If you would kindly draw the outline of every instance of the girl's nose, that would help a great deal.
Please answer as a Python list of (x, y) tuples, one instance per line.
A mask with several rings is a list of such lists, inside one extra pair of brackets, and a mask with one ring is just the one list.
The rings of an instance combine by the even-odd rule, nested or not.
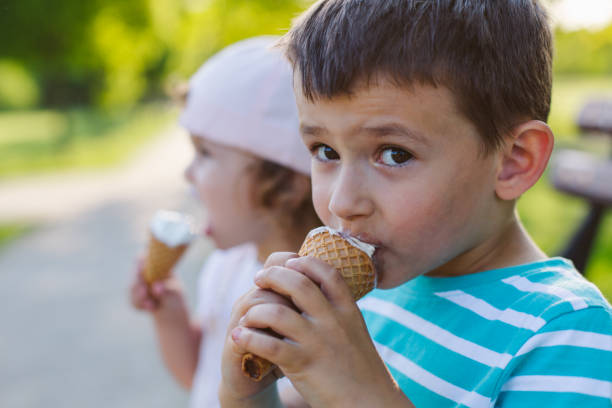
[(339, 173), (335, 181), (329, 203), (328, 208), (331, 213), (341, 219), (350, 220), (371, 215), (374, 210), (374, 203), (371, 199), (368, 193), (367, 178), (362, 174), (354, 169), (342, 169)]
[(195, 160), (192, 160), (189, 165), (185, 168), (184, 172), (184, 176), (187, 181), (191, 184), (194, 184), (194, 178), (193, 174), (194, 170), (194, 164)]

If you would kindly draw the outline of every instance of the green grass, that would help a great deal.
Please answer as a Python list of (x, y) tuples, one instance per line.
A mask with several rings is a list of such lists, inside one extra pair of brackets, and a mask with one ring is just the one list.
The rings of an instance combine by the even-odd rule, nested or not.
[[(551, 255), (558, 254), (588, 210), (587, 204), (581, 200), (555, 191), (549, 181), (547, 172), (541, 180), (519, 200), (518, 209), (525, 226), (544, 251)], [(580, 107), (590, 98), (596, 96), (612, 96), (612, 77), (604, 78), (561, 78), (555, 80), (551, 113), (549, 123), (556, 136), (558, 149), (569, 147), (598, 151), (607, 151), (601, 148), (609, 146), (609, 141), (604, 139), (581, 138), (574, 122)], [(612, 301), (612, 211), (608, 211), (598, 235), (595, 247), (586, 271), (587, 277), (597, 285), (608, 299)]]
[(0, 226), (0, 249), (12, 240), (17, 238), (22, 235), (26, 232), (32, 228), (28, 225), (20, 224), (4, 224)]
[(578, 137), (579, 131), (575, 124), (578, 113), (580, 109), (588, 99), (601, 97), (612, 98), (612, 76), (606, 77), (569, 77), (559, 76), (554, 78), (552, 95), (551, 114), (549, 120), (549, 124), (553, 130), (558, 141), (563, 142), (575, 142)]
[(88, 109), (21, 111), (8, 111), (0, 112), (0, 178), (4, 178), (66, 170), (107, 167), (118, 163), (127, 158), (139, 147), (153, 136), (177, 114), (162, 104), (150, 104), (141, 106), (132, 110), (115, 113), (104, 113)]

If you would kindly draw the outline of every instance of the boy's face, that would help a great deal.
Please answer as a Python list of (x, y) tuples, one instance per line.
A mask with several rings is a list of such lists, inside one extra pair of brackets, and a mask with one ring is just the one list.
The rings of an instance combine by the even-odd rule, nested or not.
[(377, 245), (375, 260), (379, 274), (379, 287), (389, 289), (421, 274), (448, 275), (463, 273), (475, 260), (476, 248), (501, 228), (505, 213), (501, 210), (494, 189), (499, 159), (497, 154), (481, 154), (482, 142), (474, 126), (457, 111), (451, 93), (446, 88), (415, 85), (411, 88), (399, 88), (386, 81), (367, 87), (358, 87), (350, 97), (343, 96), (311, 102), (304, 98), (298, 83), (296, 89), (303, 139), (313, 156), (312, 167), (313, 199), (316, 211), (325, 224)]
[(199, 199), (205, 208), (206, 221), (202, 232), (213, 240), (218, 248), (225, 249), (247, 242), (257, 242), (266, 229), (259, 211), (252, 206), (251, 191), (252, 180), (247, 170), (258, 161), (254, 156), (240, 150), (217, 143), (200, 136), (191, 135), (191, 139), (195, 152), (194, 158), (185, 171), (185, 177), (192, 184)]

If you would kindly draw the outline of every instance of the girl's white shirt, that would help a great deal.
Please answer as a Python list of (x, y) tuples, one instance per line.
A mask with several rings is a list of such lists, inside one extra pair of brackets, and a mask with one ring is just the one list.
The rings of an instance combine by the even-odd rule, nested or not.
[(254, 286), (253, 280), (255, 273), (263, 267), (257, 259), (257, 251), (255, 246), (251, 244), (245, 244), (226, 250), (216, 250), (211, 254), (203, 267), (198, 281), (197, 302), (195, 317), (200, 323), (202, 327), (202, 339), (199, 352), (199, 359), (192, 387), (190, 402), (190, 407), (194, 408), (199, 407), (214, 408), (219, 406), (217, 394), (220, 381), (221, 356), (232, 307), (238, 298)]

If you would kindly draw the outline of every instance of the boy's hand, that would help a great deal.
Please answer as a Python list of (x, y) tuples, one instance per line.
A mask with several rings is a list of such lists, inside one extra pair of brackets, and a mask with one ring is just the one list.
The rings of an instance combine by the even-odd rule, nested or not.
[[(310, 257), (290, 259), (273, 254), (262, 271), (256, 275), (255, 282), (261, 289), (269, 290), (289, 298), (298, 310), (278, 302), (256, 302), (252, 304), (243, 304), (244, 315), (238, 323), (238, 327), (230, 331), (236, 350), (252, 352), (277, 364), (309, 404), (314, 407), (359, 406), (412, 406), (406, 397), (402, 394), (373, 346), (360, 312), (352, 298), (349, 288), (335, 268), (320, 260)], [(286, 338), (279, 339), (257, 330), (269, 328)]]
[[(241, 297), (240, 297), (234, 305), (227, 332), (225, 345), (222, 358), (222, 381), (219, 392), (222, 407), (248, 407), (252, 406), (271, 407), (278, 403), (275, 381), (283, 375), (278, 368), (260, 381), (256, 382), (246, 376), (241, 369), (242, 357), (248, 351), (233, 340), (234, 330), (238, 328), (242, 329), (239, 322), (248, 310), (257, 305), (277, 305), (293, 309), (291, 302), (285, 297), (273, 292), (255, 287)], [(282, 264), (288, 259), (298, 255), (290, 253), (275, 253), (269, 257), (263, 268), (267, 267), (277, 258), (282, 258)]]

